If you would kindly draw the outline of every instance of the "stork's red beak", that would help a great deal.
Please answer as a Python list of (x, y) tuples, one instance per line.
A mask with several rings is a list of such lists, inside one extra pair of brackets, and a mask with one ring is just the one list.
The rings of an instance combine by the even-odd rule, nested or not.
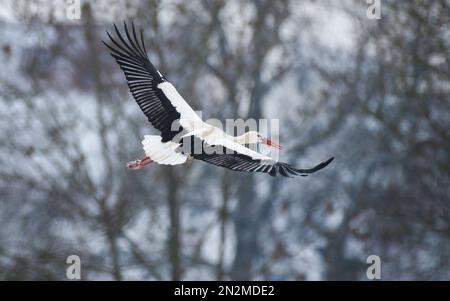
[(263, 138), (262, 143), (272, 147), (276, 148), (280, 150), (282, 149), (282, 146), (279, 144), (278, 144), (267, 138)]

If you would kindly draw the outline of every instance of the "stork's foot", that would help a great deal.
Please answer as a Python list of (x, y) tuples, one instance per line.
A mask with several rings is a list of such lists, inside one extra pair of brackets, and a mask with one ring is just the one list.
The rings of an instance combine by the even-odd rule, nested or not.
[(127, 164), (127, 168), (130, 170), (137, 170), (141, 169), (147, 165), (153, 162), (155, 162), (154, 161), (150, 159), (151, 158), (147, 156), (142, 159), (140, 159), (128, 162)]

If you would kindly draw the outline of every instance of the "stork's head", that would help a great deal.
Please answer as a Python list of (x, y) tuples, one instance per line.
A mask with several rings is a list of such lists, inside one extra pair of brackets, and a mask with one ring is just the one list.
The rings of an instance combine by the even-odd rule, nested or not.
[(239, 137), (237, 142), (241, 144), (254, 144), (261, 143), (279, 149), (281, 149), (281, 145), (280, 145), (265, 137), (261, 134), (258, 132), (254, 131), (250, 131)]

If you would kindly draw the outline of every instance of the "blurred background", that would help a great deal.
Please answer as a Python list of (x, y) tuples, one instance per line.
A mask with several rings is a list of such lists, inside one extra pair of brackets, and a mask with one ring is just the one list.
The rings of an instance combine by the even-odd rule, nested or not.
[[(64, 1), (0, 0), (0, 280), (66, 280), (67, 256), (74, 254), (81, 258), (81, 280), (366, 280), (367, 256), (380, 256), (383, 280), (448, 280), (450, 276), (450, 1), (381, 1), (381, 20), (368, 19), (366, 1), (254, 0), (82, 1), (80, 5), (80, 19), (74, 18)], [(280, 118), (281, 160), (306, 168), (333, 155), (336, 159), (329, 167), (307, 178), (283, 179), (236, 173), (200, 162), (173, 167), (154, 165), (133, 173), (125, 169), (126, 162), (142, 156), (141, 137), (155, 132), (133, 100), (121, 70), (101, 42), (115, 22), (132, 21), (143, 30), (150, 58), (196, 110), (202, 110), (204, 118)]]

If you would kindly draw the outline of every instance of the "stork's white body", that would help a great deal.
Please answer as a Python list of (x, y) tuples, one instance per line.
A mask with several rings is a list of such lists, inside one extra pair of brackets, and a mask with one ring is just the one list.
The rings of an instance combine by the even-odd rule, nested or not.
[[(157, 85), (171, 102), (181, 116), (179, 120), (182, 127), (189, 132), (182, 137), (195, 136), (211, 145), (222, 145), (233, 150), (251, 157), (258, 160), (272, 160), (272, 158), (261, 154), (241, 145), (236, 141), (236, 137), (229, 135), (222, 130), (203, 121), (187, 103), (170, 82), (164, 82)], [(144, 149), (146, 155), (159, 164), (174, 165), (185, 163), (189, 156), (181, 154), (175, 150), (179, 147), (179, 144), (171, 142), (161, 142), (161, 136), (146, 136), (142, 142)]]

